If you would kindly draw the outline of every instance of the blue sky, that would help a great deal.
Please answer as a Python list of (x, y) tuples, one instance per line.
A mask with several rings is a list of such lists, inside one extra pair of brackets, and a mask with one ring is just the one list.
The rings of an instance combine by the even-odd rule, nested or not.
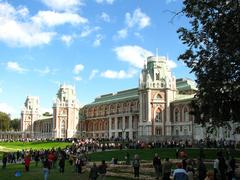
[(182, 62), (177, 61), (177, 56), (185, 50), (184, 46), (178, 38), (176, 31), (179, 27), (188, 25), (186, 18), (183, 16), (176, 17), (172, 23), (170, 23), (173, 14), (168, 11), (179, 11), (182, 6), (181, 0), (30, 0), (0, 0), (0, 110), (12, 114), (12, 117), (19, 117), (21, 108), (22, 108), (27, 95), (40, 96), (40, 105), (43, 111), (51, 109), (53, 101), (55, 97), (60, 83), (72, 84), (76, 86), (77, 94), (79, 101), (82, 105), (92, 102), (96, 96), (125, 89), (137, 87), (140, 70), (143, 65), (145, 57), (155, 53), (158, 47), (158, 54), (162, 56), (168, 56), (170, 65), (173, 73), (177, 78), (184, 77), (195, 78), (189, 71)]

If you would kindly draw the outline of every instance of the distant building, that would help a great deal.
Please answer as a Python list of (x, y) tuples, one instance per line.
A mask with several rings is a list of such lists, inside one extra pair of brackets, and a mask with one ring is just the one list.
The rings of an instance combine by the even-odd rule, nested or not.
[(164, 57), (156, 57), (152, 56), (147, 58), (147, 61), (140, 75), (139, 82), (139, 87), (122, 91), (115, 93), (106, 94), (96, 98), (92, 103), (84, 105), (81, 109), (79, 106), (74, 87), (67, 85), (61, 85), (58, 91), (56, 99), (53, 105), (53, 116), (41, 116), (39, 109), (39, 99), (36, 97), (28, 96), (22, 112), (21, 127), (25, 137), (46, 138), (59, 138), (82, 137), (105, 138), (122, 138), (150, 140), (181, 139), (187, 139), (198, 140), (208, 137), (216, 139), (230, 139), (240, 141), (240, 135), (232, 135), (235, 128), (233, 124), (231, 132), (221, 127), (212, 134), (207, 134), (205, 129), (194, 123), (194, 117), (189, 114), (190, 110), (190, 103), (197, 89), (195, 82), (189, 79), (182, 78), (176, 80), (172, 74), (167, 64), (167, 59)]

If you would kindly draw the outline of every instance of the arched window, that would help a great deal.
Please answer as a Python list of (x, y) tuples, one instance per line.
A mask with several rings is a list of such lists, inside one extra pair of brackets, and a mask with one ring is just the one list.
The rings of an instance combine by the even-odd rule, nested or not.
[(189, 120), (189, 115), (188, 108), (186, 107), (184, 107), (183, 112), (183, 121), (184, 121), (188, 122)]
[(162, 122), (162, 111), (159, 107), (156, 111), (155, 120), (157, 122)]
[(174, 120), (175, 122), (179, 122), (180, 120), (180, 113), (178, 108), (175, 108), (174, 113)]
[(159, 94), (157, 94), (156, 97), (157, 100), (161, 99), (163, 97)]

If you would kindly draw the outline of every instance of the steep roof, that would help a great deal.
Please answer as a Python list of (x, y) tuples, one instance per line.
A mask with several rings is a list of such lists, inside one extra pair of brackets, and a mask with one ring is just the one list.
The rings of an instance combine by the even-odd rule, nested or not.
[(191, 90), (196, 91), (196, 89), (197, 91), (196, 84), (193, 80), (186, 78), (181, 78), (176, 80), (176, 84), (177, 90), (181, 92), (182, 91), (186, 91)]

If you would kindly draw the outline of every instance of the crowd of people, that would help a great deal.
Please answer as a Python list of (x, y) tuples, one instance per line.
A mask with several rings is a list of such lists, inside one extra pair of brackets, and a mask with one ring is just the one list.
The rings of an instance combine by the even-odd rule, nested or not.
[[(121, 149), (126, 148), (130, 149), (132, 148), (136, 149), (141, 148), (172, 147), (176, 147), (176, 157), (177, 161), (172, 162), (169, 158), (162, 160), (158, 154), (153, 155), (152, 166), (155, 172), (156, 179), (168, 180), (172, 177), (177, 180), (186, 180), (184, 179), (192, 180), (197, 176), (199, 180), (219, 180), (217, 179), (226, 180), (224, 179), (232, 180), (235, 176), (236, 162), (233, 156), (229, 153), (224, 158), (224, 153), (218, 152), (213, 164), (212, 171), (207, 171), (205, 163), (203, 159), (204, 157), (200, 150), (198, 161), (192, 159), (188, 159), (187, 153), (184, 149), (186, 147), (190, 147), (193, 145), (188, 141), (173, 141), (144, 143), (140, 141), (132, 142), (106, 141), (94, 139), (67, 139), (66, 142), (72, 142), (72, 144), (63, 149), (59, 148), (36, 150), (25, 150), (3, 154), (2, 161), (2, 166), (3, 170), (7, 167), (7, 163), (20, 163), (24, 164), (25, 170), (26, 172), (30, 171), (30, 167), (31, 161), (34, 161), (37, 168), (41, 164), (43, 171), (44, 180), (47, 180), (51, 169), (58, 167), (59, 173), (64, 174), (65, 170), (65, 162), (68, 161), (70, 165), (74, 167), (76, 173), (81, 174), (83, 168), (90, 160), (88, 157), (88, 153), (98, 151), (112, 150), (116, 148)], [(94, 162), (89, 171), (89, 179), (93, 180), (100, 179), (105, 179), (108, 166), (104, 159), (98, 167)], [(124, 157), (126, 165), (132, 166), (134, 174), (134, 177), (139, 178), (141, 162), (140, 156), (136, 154), (131, 158), (128, 152)], [(118, 159), (114, 157), (110, 163), (113, 164), (118, 164)], [(230, 142), (226, 147), (234, 148)], [(198, 143), (202, 144), (208, 141), (200, 142)]]

